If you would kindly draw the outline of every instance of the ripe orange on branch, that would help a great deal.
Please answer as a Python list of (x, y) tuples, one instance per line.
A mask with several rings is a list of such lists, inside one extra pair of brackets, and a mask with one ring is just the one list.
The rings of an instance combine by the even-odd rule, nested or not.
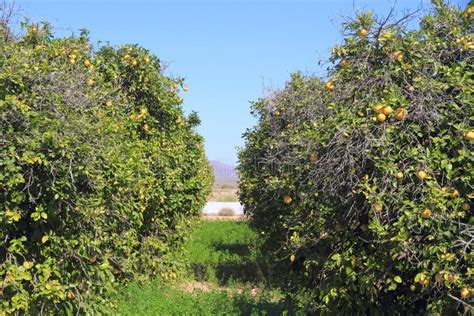
[(417, 175), (417, 177), (421, 180), (429, 179), (430, 178), (426, 172), (422, 170), (418, 171), (416, 175)]
[(404, 108), (400, 108), (396, 110), (395, 115), (395, 119), (400, 120), (398, 121), (405, 119), (408, 113), (407, 109)]
[(391, 114), (393, 111), (392, 107), (390, 106), (385, 106), (384, 108), (383, 106), (382, 113), (387, 116)]
[(362, 28), (358, 30), (357, 34), (361, 37), (366, 37), (368, 33), (366, 29)]
[(284, 197), (284, 204), (289, 205), (293, 202), (293, 198), (292, 200), (291, 196), (288, 196), (288, 195)]
[(474, 131), (469, 131), (465, 133), (464, 138), (468, 140), (473, 140), (474, 138)]
[(451, 194), (451, 195), (452, 198), (456, 198), (460, 196), (460, 192), (456, 189), (454, 189)]
[(68, 291), (66, 296), (68, 300), (73, 300), (75, 296), (73, 292), (72, 291)]
[(382, 113), (383, 109), (386, 106), (383, 104), (378, 104), (374, 107), (374, 111), (377, 113)]
[(382, 113), (381, 113), (377, 115), (377, 121), (382, 122), (384, 122), (386, 119), (386, 115)]
[(462, 288), (460, 292), (461, 298), (466, 299), (470, 297), (471, 293), (469, 289), (465, 287), (463, 288)]
[(402, 52), (401, 51), (397, 51), (395, 52), (394, 52), (392, 56), (393, 58), (394, 59), (400, 62), (402, 62), (404, 58), (404, 56)]
[(427, 208), (423, 210), (422, 214), (422, 218), (427, 219), (431, 217), (432, 213), (430, 209)]
[(325, 89), (328, 91), (333, 91), (335, 86), (334, 87), (334, 83), (332, 81), (328, 81), (325, 85)]

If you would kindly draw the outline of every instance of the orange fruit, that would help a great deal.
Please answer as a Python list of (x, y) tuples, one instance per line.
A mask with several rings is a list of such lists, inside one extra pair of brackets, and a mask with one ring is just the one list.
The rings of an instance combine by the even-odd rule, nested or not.
[(393, 111), (392, 107), (390, 106), (385, 106), (384, 108), (383, 106), (382, 113), (387, 116), (391, 114)]
[(70, 58), (69, 61), (71, 64), (75, 64), (76, 62), (76, 60), (72, 58)]
[(402, 180), (404, 177), (404, 173), (402, 172), (397, 172), (396, 177), (397, 179)]
[(428, 178), (429, 177), (425, 171), (421, 170), (416, 173), (418, 174), (416, 174), (419, 179), (423, 180)]
[(310, 159), (313, 163), (314, 162), (317, 161), (318, 157), (317, 153), (312, 153)]
[(404, 57), (403, 53), (401, 51), (397, 51), (393, 53), (393, 59), (398, 60), (396, 61), (402, 62)]
[(460, 292), (461, 298), (466, 299), (470, 297), (470, 293), (471, 294), (469, 289), (465, 287), (463, 288), (462, 288)]
[(72, 291), (68, 291), (66, 297), (67, 295), (67, 299), (70, 300), (74, 299), (75, 296), (73, 292)]
[(383, 109), (385, 106), (384, 104), (379, 104), (375, 106), (374, 111), (377, 113), (382, 113)]
[(377, 115), (377, 121), (382, 122), (384, 122), (386, 119), (386, 115), (382, 113), (381, 113)]
[(28, 270), (32, 268), (33, 266), (33, 262), (32, 262), (27, 261), (23, 262), (23, 268), (26, 270)]
[(432, 213), (430, 209), (427, 208), (423, 210), (422, 214), (422, 218), (427, 219), (431, 217)]
[(474, 138), (474, 131), (469, 131), (465, 133), (464, 138), (468, 140), (473, 140)]
[(334, 89), (334, 83), (332, 81), (328, 81), (325, 85), (325, 89), (328, 91), (333, 91)]
[(360, 37), (364, 37), (367, 36), (367, 32), (368, 33), (366, 29), (362, 28), (358, 30), (357, 33)]
[(395, 115), (395, 119), (400, 120), (398, 121), (405, 119), (408, 113), (408, 111), (404, 108), (400, 108), (396, 110)]
[(462, 203), (461, 208), (465, 211), (469, 211), (470, 209), (470, 205), (467, 203)]
[(92, 79), (87, 79), (87, 82), (86, 82), (88, 86), (92, 86), (94, 84), (94, 80)]
[(284, 202), (286, 205), (290, 205), (292, 203), (293, 199), (289, 196), (288, 195), (284, 197)]
[(92, 65), (90, 61), (87, 59), (84, 61), (84, 65), (87, 67), (90, 67)]
[(460, 192), (457, 190), (455, 188), (451, 194), (451, 197), (454, 198), (456, 198), (460, 196)]
[(151, 60), (150, 59), (148, 56), (145, 56), (144, 59), (145, 63), (148, 63), (146, 64), (150, 63)]
[(343, 59), (342, 61), (341, 59), (340, 65), (343, 67), (345, 67), (349, 65), (349, 61), (347, 59)]

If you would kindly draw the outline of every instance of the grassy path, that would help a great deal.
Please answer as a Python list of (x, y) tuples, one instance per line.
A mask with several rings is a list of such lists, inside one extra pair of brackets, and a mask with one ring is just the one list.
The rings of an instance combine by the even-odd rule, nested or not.
[(156, 281), (145, 286), (133, 285), (129, 286), (120, 301), (118, 313), (124, 315), (272, 315), (286, 314), (283, 296), (279, 291), (267, 287), (258, 260), (257, 254), (253, 246), (256, 237), (245, 221), (202, 221), (191, 237), (186, 247), (186, 251), (190, 264), (186, 276), (173, 283), (163, 283)]

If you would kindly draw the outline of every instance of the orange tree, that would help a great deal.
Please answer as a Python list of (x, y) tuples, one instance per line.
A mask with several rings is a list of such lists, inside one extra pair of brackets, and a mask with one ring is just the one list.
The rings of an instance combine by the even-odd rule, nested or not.
[(344, 22), (344, 43), (333, 48), (327, 80), (295, 73), (284, 89), (252, 104), (259, 123), (245, 133), (246, 144), (240, 153), (240, 197), (253, 227), (262, 235), (262, 248), (287, 276), (284, 280), (308, 310), (320, 312), (373, 312), (377, 310), (417, 312), (431, 311), (449, 313), (472, 311), (473, 257), (471, 250), (474, 233), (472, 206), (474, 177), (473, 137), (474, 133), (473, 74), (473, 17), (472, 6), (462, 11), (436, 0), (416, 29), (408, 29), (409, 15), (398, 19), (392, 14), (382, 20), (364, 12)]
[(193, 218), (198, 216), (209, 192), (212, 178), (203, 148), (203, 139), (192, 130), (200, 121), (195, 114), (184, 117), (179, 92), (183, 80), (164, 76), (160, 61), (146, 50), (137, 46), (112, 47), (106, 46), (96, 51), (92, 50), (85, 30), (79, 37), (53, 38), (48, 23), (24, 25), (26, 30), (20, 38), (12, 38), (4, 24), (0, 30), (0, 130), (0, 239), (0, 314), (48, 314), (80, 312), (87, 313), (110, 311), (109, 295), (117, 283), (133, 278), (140, 279), (159, 275), (164, 278), (173, 276), (179, 267), (171, 255), (179, 247)]

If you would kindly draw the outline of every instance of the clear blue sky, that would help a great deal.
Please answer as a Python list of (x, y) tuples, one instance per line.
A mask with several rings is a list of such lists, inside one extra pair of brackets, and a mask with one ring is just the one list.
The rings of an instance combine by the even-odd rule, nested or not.
[[(123, 0), (103, 1), (16, 0), (16, 4), (21, 7), (22, 13), (37, 21), (46, 19), (56, 27), (58, 35), (69, 34), (83, 28), (89, 29), (93, 40), (108, 41), (112, 44), (137, 43), (149, 49), (162, 60), (170, 63), (168, 74), (185, 77), (190, 89), (184, 96), (186, 112), (198, 111), (203, 123), (197, 131), (205, 137), (208, 159), (230, 163), (236, 163), (236, 147), (242, 145), (242, 133), (255, 122), (250, 113), (249, 102), (265, 94), (264, 88), (281, 88), (291, 73), (298, 70), (308, 73), (323, 74), (323, 70), (317, 63), (319, 59), (328, 57), (330, 48), (342, 40), (339, 31), (341, 16), (353, 15), (356, 8), (371, 9), (380, 14), (389, 11), (390, 0), (260, 0), (166, 1)], [(418, 7), (422, 0), (398, 0), (396, 6), (399, 10)], [(465, 6), (469, 0), (452, 0), (451, 3)]]

